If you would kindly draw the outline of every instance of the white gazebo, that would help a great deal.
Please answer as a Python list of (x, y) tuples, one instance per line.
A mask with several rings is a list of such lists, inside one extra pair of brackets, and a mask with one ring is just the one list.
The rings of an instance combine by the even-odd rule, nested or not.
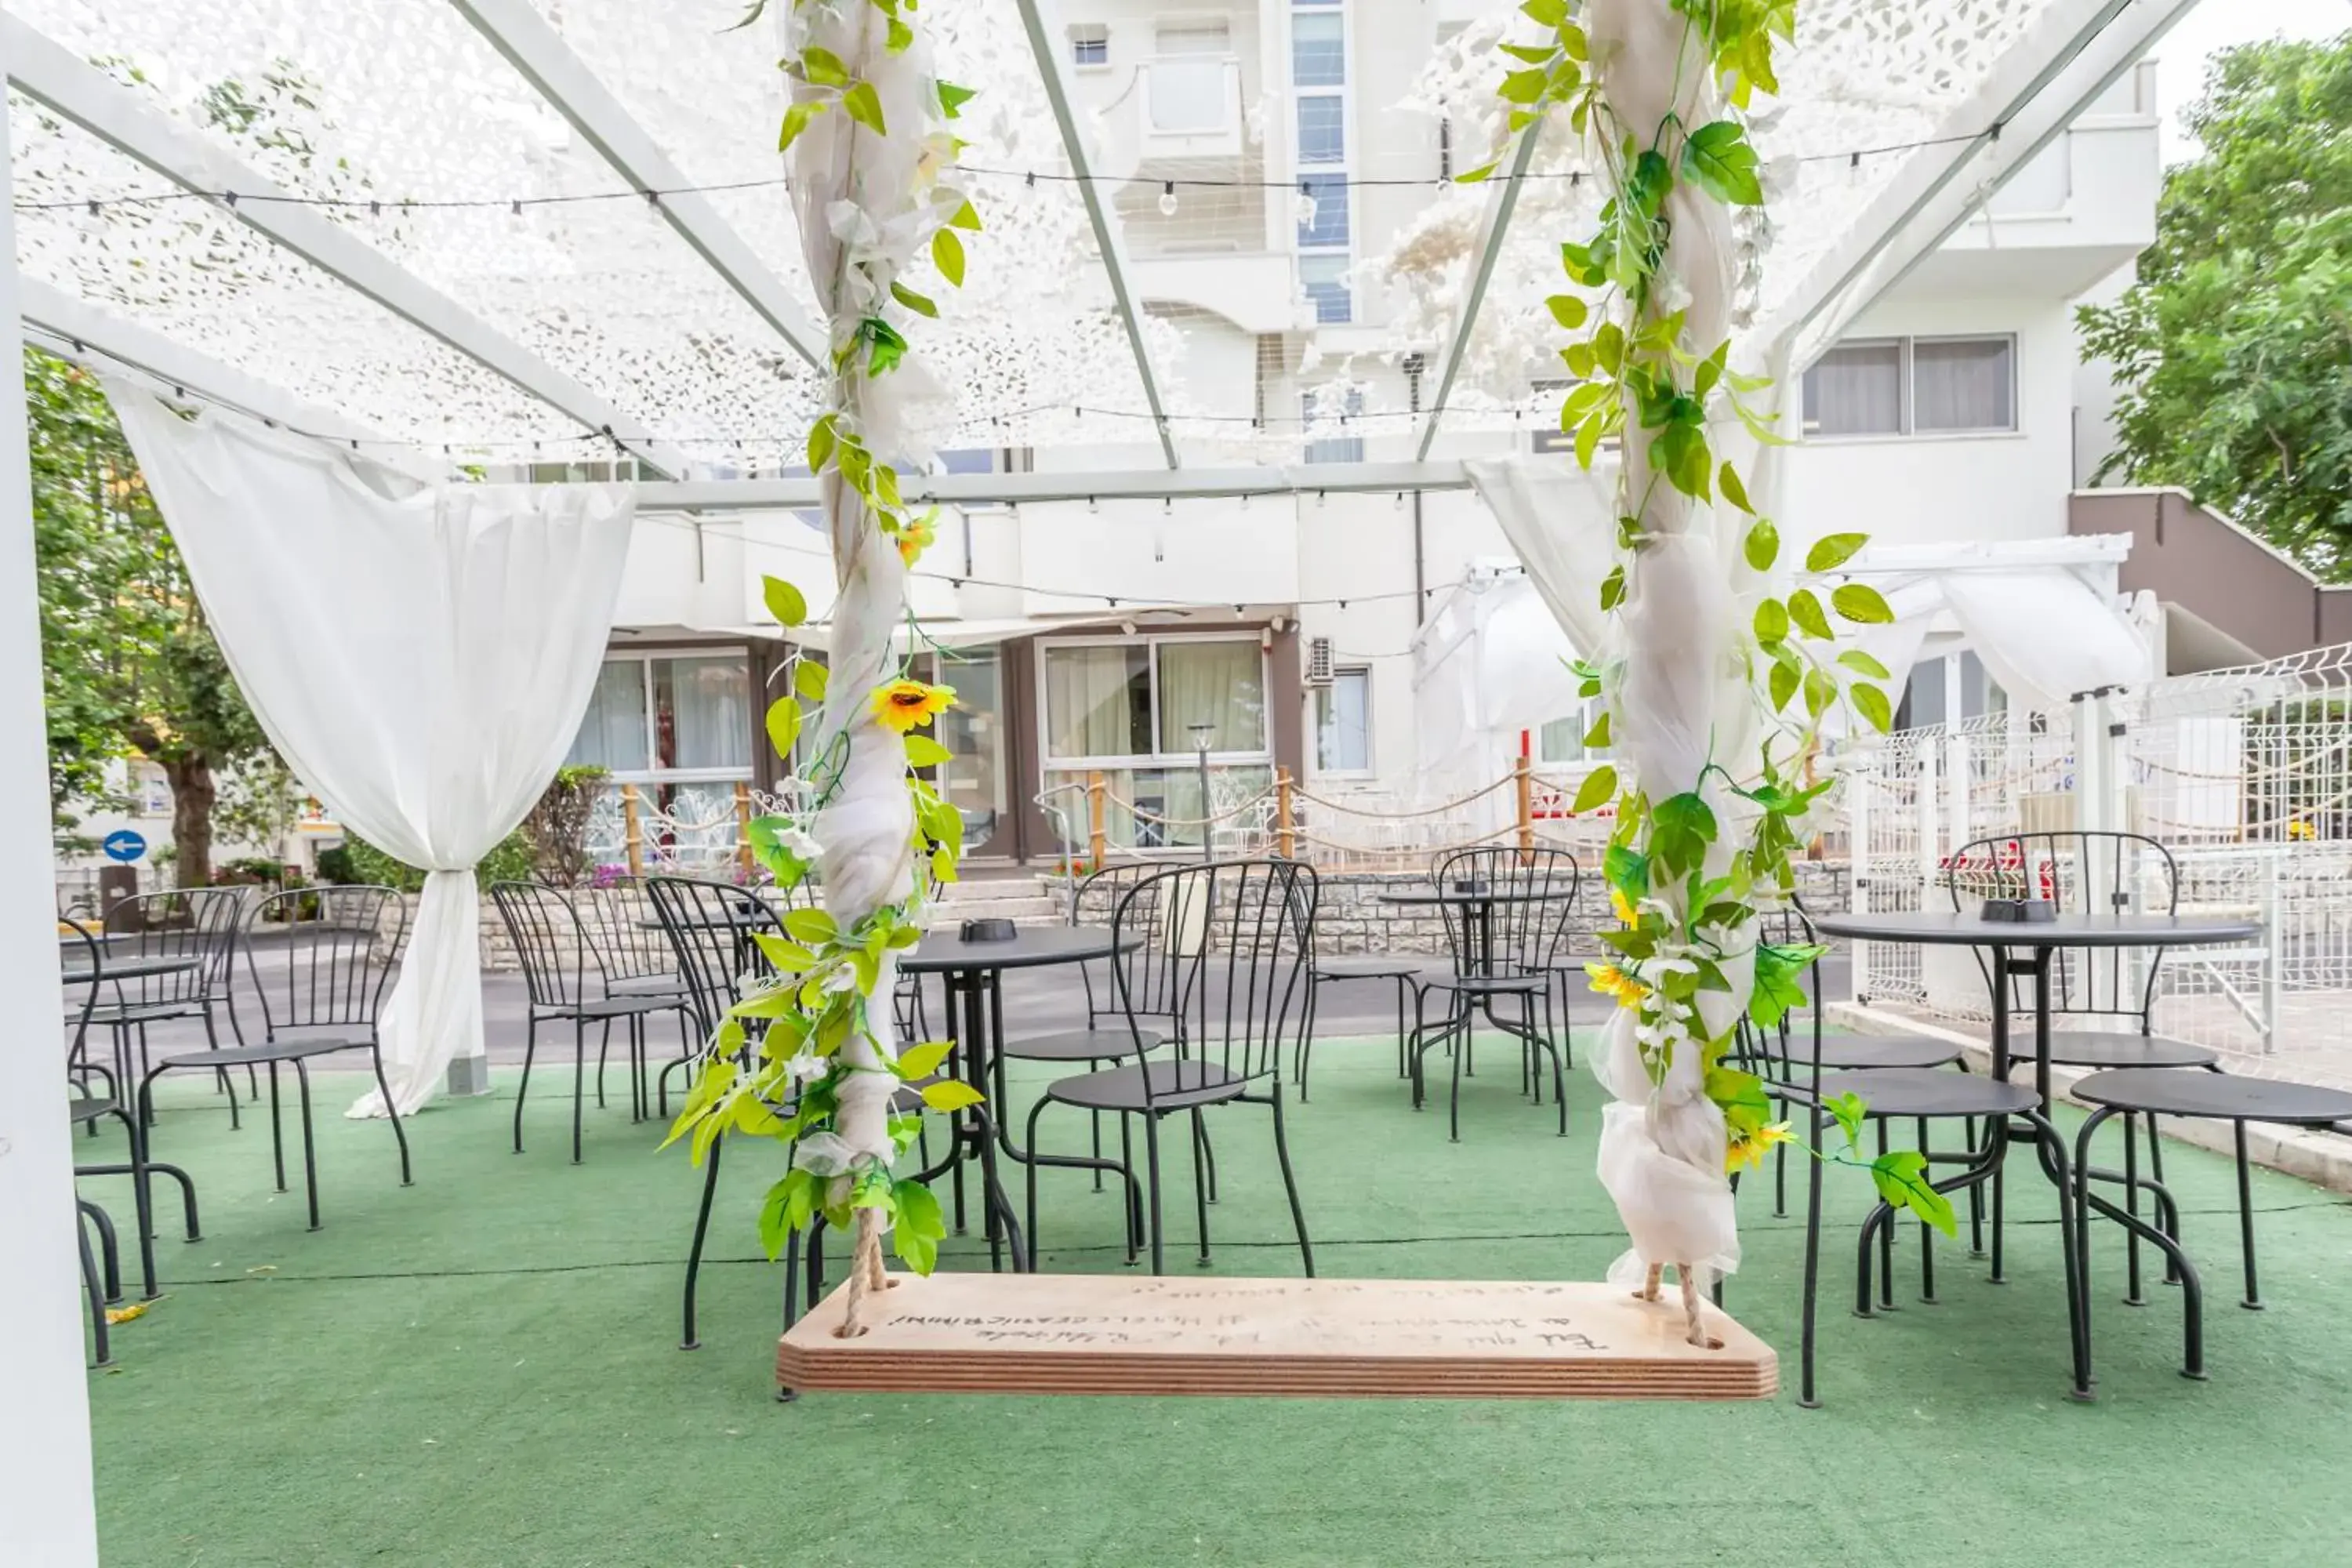
[[(386, 506), (467, 488), (480, 467), (598, 463), (614, 484), (570, 502), (517, 501), (525, 523), (790, 510), (818, 504), (816, 481), (795, 476), (828, 350), (774, 147), (787, 97), (765, 32), (736, 33), (742, 0), (646, 6), (610, 0), (17, 0), (0, 21), (8, 86), (12, 224), (0, 294), (30, 342), (88, 365), (127, 396), (268, 437), (260, 444)], [(944, 77), (985, 89), (961, 123), (960, 178), (986, 213), (962, 292), (947, 291), (923, 347), (936, 387), (920, 423), (938, 446), (1081, 447), (1112, 426), (1153, 460), (1120, 468), (942, 477), (908, 486), (908, 500), (957, 504), (1465, 489), (1447, 431), (1509, 428), (1523, 407), (1528, 343), (1544, 341), (1560, 236), (1590, 220), (1572, 141), (1542, 127), (1509, 135), (1491, 98), (1504, 5), (1447, 44), (1418, 91), (1449, 116), (1455, 146), (1498, 153), (1498, 178), (1430, 194), (1412, 239), (1382, 265), (1406, 303), (1385, 353), (1423, 355), (1430, 389), (1412, 405), (1318, 405), (1303, 420), (1243, 421), (1200, 402), (1165, 369), (1183, 328), (1139, 287), (1113, 195), (1125, 175), (1073, 95), (1065, 28), (1051, 0), (940, 0), (925, 8)], [(1758, 123), (1775, 202), (1743, 235), (1743, 351), (1785, 377), (1800, 370), (2133, 63), (2193, 0), (1808, 0), (1781, 77), (1787, 107)], [(0, 1521), (27, 1562), (96, 1562), (61, 1058), (40, 1020), (58, 1014), (26, 446), (13, 425), (0, 446), (8, 546), (0, 562), (0, 703), (22, 745), (0, 780), (9, 877), (0, 974), (30, 1026), (0, 1061)], [(1412, 437), (1411, 461), (1317, 465), (1311, 477), (1268, 460), (1356, 421)], [(470, 957), (416, 981), (422, 1030), (446, 1057), (466, 1051)], [(381, 743), (423, 750), (453, 716), (414, 704)], [(530, 690), (583, 696), (583, 632)], [(541, 733), (520, 742), (485, 795), (529, 788)], [(199, 583), (238, 568), (173, 517)], [(223, 641), (242, 669), (271, 658), (227, 625)], [(424, 845), (450, 877), (471, 858), (456, 841)], [(591, 615), (618, 564), (577, 588)]]

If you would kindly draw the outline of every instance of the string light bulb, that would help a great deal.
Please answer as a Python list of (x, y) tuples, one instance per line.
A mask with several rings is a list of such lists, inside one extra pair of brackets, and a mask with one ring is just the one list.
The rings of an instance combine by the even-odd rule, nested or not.
[(1315, 226), (1318, 206), (1308, 182), (1303, 179), (1299, 182), (1297, 194), (1293, 205), (1297, 222), (1302, 228), (1311, 230)]
[(1174, 182), (1170, 180), (1163, 183), (1163, 190), (1158, 203), (1158, 209), (1162, 216), (1172, 217), (1177, 214), (1179, 205)]

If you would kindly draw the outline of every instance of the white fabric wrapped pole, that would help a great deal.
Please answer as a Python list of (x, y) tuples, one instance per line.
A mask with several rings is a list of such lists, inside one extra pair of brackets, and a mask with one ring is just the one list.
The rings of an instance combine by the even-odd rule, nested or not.
[[(1621, 770), (1654, 802), (1696, 789), (1721, 827), (1704, 867), (1710, 878), (1727, 869), (1748, 808), (1706, 771), (1711, 761), (1741, 770), (1759, 732), (1754, 693), (1735, 638), (1746, 582), (1738, 552), (1721, 545), (1711, 513), (1668, 484), (1650, 484), (1649, 434), (1634, 420), (1625, 431), (1619, 510), (1639, 517), (1645, 542), (1622, 616), (1622, 652), (1606, 695)], [(1614, 1101), (1604, 1108), (1598, 1170), (1627, 1227), (1633, 1247), (1611, 1271), (1654, 1297), (1662, 1267), (1677, 1268), (1694, 1339), (1700, 1338), (1696, 1292), (1739, 1260), (1736, 1220), (1726, 1169), (1727, 1133), (1722, 1110), (1705, 1094), (1701, 1042), (1669, 1011), (1663, 1042), (1641, 1040), (1638, 1013), (1622, 1007), (1612, 1017), (1595, 1070)], [(1689, 128), (1720, 118), (1724, 107), (1696, 26), (1664, 0), (1590, 0), (1584, 20), (1604, 93), (1622, 123), (1650, 128), (1674, 116)], [(1666, 204), (1671, 232), (1651, 305), (1668, 291), (1687, 295), (1685, 342), (1709, 346), (1728, 337), (1733, 305), (1735, 242), (1728, 210), (1688, 182), (1677, 182)], [(1720, 1033), (1746, 1008), (1753, 976), (1753, 950), (1720, 962), (1731, 991), (1699, 993), (1701, 1028)], [(1671, 1053), (1667, 1072), (1654, 1085), (1642, 1060), (1644, 1043)], [(1652, 889), (1681, 916), (1685, 889), (1667, 885)]]
[[(110, 379), (106, 386), (232, 670), (270, 742), (341, 824), (428, 875), (401, 973), (382, 1020), (385, 1076), (400, 1111), (413, 1111), (436, 1092), (450, 1061), (483, 1051), (475, 865), (517, 826), (547, 784), (576, 733), (605, 648), (635, 513), (627, 486), (427, 484), (323, 443), (214, 409), (187, 420), (135, 384)], [(349, 1114), (383, 1115), (382, 1096), (371, 1089)]]

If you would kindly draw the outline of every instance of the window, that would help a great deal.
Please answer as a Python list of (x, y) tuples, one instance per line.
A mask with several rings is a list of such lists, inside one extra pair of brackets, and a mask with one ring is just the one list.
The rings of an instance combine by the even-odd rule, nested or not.
[(1293, 17), (1293, 84), (1299, 87), (1340, 86), (1346, 81), (1344, 18), (1337, 14), (1298, 14)]
[(1546, 763), (1598, 763), (1610, 755), (1608, 747), (1586, 748), (1582, 742), (1600, 711), (1599, 699), (1590, 700), (1577, 715), (1547, 722), (1539, 730), (1537, 741), (1537, 760)]
[(1297, 101), (1297, 154), (1300, 163), (1334, 163), (1345, 161), (1344, 100), (1337, 95), (1301, 96)]
[(1196, 752), (1193, 725), (1205, 725), (1209, 752), (1221, 756), (1261, 757), (1268, 752), (1263, 651), (1255, 637), (1143, 639), (1116, 644), (1045, 646), (1043, 659), (1046, 752), (1049, 763), (1134, 758), (1191, 759)]
[(1309, 175), (1300, 181), (1301, 204), (1296, 241), (1300, 247), (1344, 247), (1350, 242), (1349, 189), (1344, 175)]
[(1559, 426), (1559, 410), (1568, 390), (1573, 384), (1567, 380), (1536, 380), (1532, 389), (1536, 395), (1533, 415), (1535, 428), (1532, 433), (1530, 449), (1537, 454), (1573, 453), (1575, 442), (1573, 431), (1562, 430)]
[[(1362, 395), (1360, 389), (1349, 389), (1340, 408), (1332, 407), (1333, 400), (1326, 395), (1310, 392), (1301, 395), (1302, 417), (1310, 429), (1318, 422), (1328, 424), (1337, 417), (1344, 430), (1346, 418), (1362, 413)], [(1364, 460), (1364, 444), (1360, 436), (1351, 435), (1310, 438), (1306, 445), (1304, 459), (1308, 464), (1337, 463), (1357, 463)]]
[(1298, 264), (1302, 290), (1315, 308), (1318, 323), (1344, 323), (1352, 321), (1352, 297), (1349, 280), (1350, 263), (1346, 254), (1321, 254), (1301, 256)]
[(1335, 668), (1331, 684), (1316, 691), (1317, 771), (1323, 773), (1370, 773), (1372, 770), (1370, 729), (1370, 670), (1366, 667)]
[(2017, 429), (2015, 401), (2015, 340), (2010, 336), (1882, 339), (1838, 344), (1805, 374), (1803, 389), (1804, 426), (1809, 435), (1838, 437), (2000, 432)]
[(751, 730), (749, 668), (743, 653), (702, 655), (631, 655), (608, 658), (601, 669), (579, 732), (566, 759), (567, 763), (601, 765), (622, 778), (673, 773), (750, 774)]
[(1965, 650), (1956, 655), (1925, 658), (1913, 666), (1893, 726), (1899, 729), (1945, 724), (2003, 711), (2008, 707), (2005, 690), (1993, 681), (1974, 651)]
[(1077, 24), (1069, 27), (1073, 63), (1079, 67), (1100, 67), (1108, 65), (1108, 29), (1104, 24)]

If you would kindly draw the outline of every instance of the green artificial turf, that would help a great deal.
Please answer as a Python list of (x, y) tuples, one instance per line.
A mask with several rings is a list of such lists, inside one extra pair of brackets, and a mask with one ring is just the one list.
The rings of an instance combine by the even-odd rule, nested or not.
[[(2108, 1226), (2095, 1237), (2099, 1402), (2070, 1404), (2053, 1203), (2030, 1182), (2012, 1182), (2011, 1282), (1996, 1287), (1955, 1247), (1939, 1251), (1941, 1306), (1918, 1304), (1915, 1231), (1897, 1253), (1903, 1310), (1871, 1322), (1851, 1317), (1852, 1239), (1867, 1181), (1836, 1172), (1822, 1313), (1824, 1410), (1796, 1407), (1799, 1222), (1771, 1218), (1769, 1189), (1751, 1184), (1740, 1201), (1748, 1258), (1727, 1305), (1782, 1353), (1784, 1394), (1750, 1405), (821, 1395), (779, 1405), (770, 1387), (781, 1272), (756, 1257), (755, 1206), (782, 1152), (744, 1146), (731, 1153), (705, 1282), (700, 1351), (677, 1349), (679, 1271), (698, 1174), (625, 1110), (590, 1111), (586, 1163), (568, 1163), (568, 1073), (534, 1085), (526, 1154), (509, 1152), (511, 1076), (492, 1099), (437, 1106), (412, 1121), (418, 1184), (402, 1190), (388, 1127), (339, 1117), (358, 1079), (328, 1079), (320, 1127), (325, 1229), (306, 1233), (300, 1194), (271, 1191), (266, 1124), (232, 1133), (220, 1101), (191, 1084), (166, 1104), (155, 1146), (199, 1181), (206, 1237), (184, 1244), (170, 1188), (160, 1201), (167, 1298), (116, 1332), (117, 1369), (91, 1373), (104, 1560), (128, 1565), (529, 1565), (1375, 1564), (2326, 1563), (2352, 1561), (2338, 1500), (2347, 1469), (2352, 1213), (2325, 1192), (2258, 1173), (2268, 1312), (2241, 1311), (2228, 1164), (2178, 1145), (2168, 1160), (2209, 1285), (2209, 1384), (2179, 1376), (2179, 1294), (2152, 1286), (2146, 1310), (2121, 1306), (2121, 1243)], [(1519, 1097), (1508, 1051), (1486, 1047), (1452, 1145), (1442, 1115), (1410, 1111), (1386, 1042), (1329, 1042), (1318, 1048), (1312, 1100), (1289, 1122), (1319, 1267), (1328, 1276), (1596, 1279), (1623, 1245), (1591, 1170), (1597, 1088), (1572, 1073), (1570, 1137)], [(1218, 1271), (1282, 1275), (1298, 1268), (1262, 1110), (1213, 1112), (1223, 1193), (1213, 1213)], [(1042, 1262), (1049, 1271), (1117, 1269), (1118, 1206), (1074, 1172), (1045, 1173)], [(1171, 1269), (1192, 1262), (1189, 1161), (1178, 1158), (1170, 1193)], [(130, 1228), (125, 1184), (100, 1177), (84, 1186)], [(977, 1241), (953, 1239), (941, 1267), (976, 1267)], [(1055, 1145), (1076, 1150), (1083, 1124), (1066, 1113)]]

